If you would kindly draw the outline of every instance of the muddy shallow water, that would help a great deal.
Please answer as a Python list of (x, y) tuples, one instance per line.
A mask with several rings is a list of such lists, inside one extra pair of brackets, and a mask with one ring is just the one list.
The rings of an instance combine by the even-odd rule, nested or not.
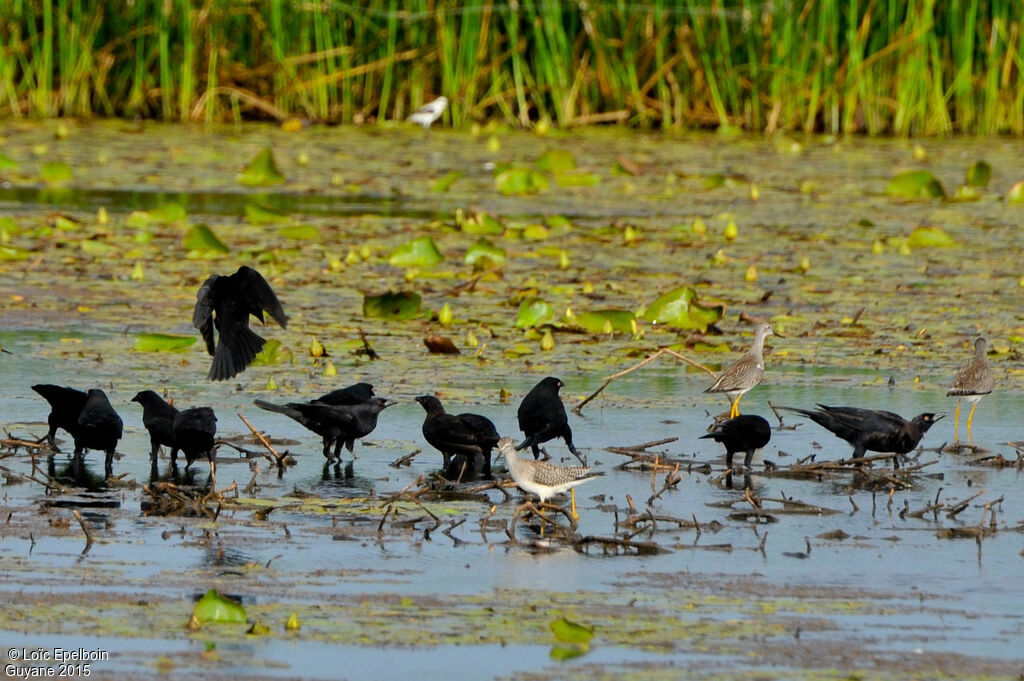
[[(181, 127), (80, 124), (59, 141), (50, 124), (7, 124), (2, 152), (19, 162), (0, 188), (0, 218), (11, 217), (3, 244), (25, 255), (0, 261), (0, 381), (0, 423), (12, 437), (44, 435), (47, 405), (27, 387), (38, 382), (103, 387), (126, 423), (112, 484), (102, 480), (101, 454), (87, 454), (85, 474), (72, 475), (65, 453), (55, 455), (49, 494), (24, 449), (1, 452), (0, 559), (4, 648), (100, 648), (111, 655), (91, 665), (91, 678), (198, 673), (211, 678), (617, 678), (1017, 678), (1024, 669), (1024, 586), (1020, 585), (1024, 522), (1016, 441), (1022, 441), (1021, 208), (1000, 199), (1019, 174), (1020, 143), (998, 140), (909, 141), (733, 140), (596, 131), (544, 138), (522, 133), (310, 128), (294, 135), (263, 127), (209, 131)], [(767, 404), (805, 406), (817, 403), (884, 407), (908, 416), (924, 411), (948, 411), (903, 467), (921, 465), (896, 485), (867, 481), (846, 470), (798, 480), (764, 471), (766, 459), (784, 469), (814, 453), (816, 462), (847, 458), (852, 448), (806, 419), (790, 414), (755, 463), (750, 488), (768, 515), (754, 520), (739, 477), (725, 488), (720, 446), (698, 438), (726, 401), (703, 393), (711, 378), (667, 357), (617, 380), (570, 420), (577, 445), (603, 476), (579, 489), (579, 537), (627, 538), (630, 518), (649, 510), (661, 519), (631, 538), (662, 550), (652, 555), (538, 535), (536, 522), (519, 520), (513, 544), (504, 532), (518, 504), (496, 489), (396, 502), (382, 522), (387, 497), (437, 473), (441, 459), (421, 438), (422, 409), (410, 398), (436, 389), (450, 412), (476, 411), (490, 416), (503, 434), (517, 435), (515, 405), (545, 374), (562, 377), (566, 405), (574, 406), (608, 377), (666, 345), (717, 370), (749, 346), (749, 328), (739, 313), (770, 319), (786, 337), (768, 340), (766, 380), (740, 403), (778, 425)], [(202, 514), (149, 515), (149, 445), (133, 395), (144, 387), (165, 391), (180, 405), (214, 405), (221, 436), (247, 435), (239, 411), (296, 459), (281, 477), (263, 458), (219, 448), (217, 488), (240, 487)], [(198, 344), (176, 353), (132, 350), (140, 332), (189, 334), (196, 288), (210, 272), (228, 272), (245, 262), (268, 274), (289, 315), (289, 327), (259, 330), (292, 351), (292, 360), (258, 365), (224, 384), (205, 381), (209, 360)], [(551, 350), (514, 325), (520, 297), (539, 294), (561, 312), (648, 306), (659, 293), (686, 284), (727, 313), (706, 335), (640, 324), (639, 334), (589, 334), (556, 326)], [(351, 467), (324, 468), (318, 439), (285, 417), (256, 409), (253, 397), (287, 402), (358, 380), (401, 402), (385, 411)], [(973, 450), (938, 450), (953, 441), (952, 401), (944, 392), (976, 333), (988, 337), (997, 390), (978, 405)], [(488, 163), (531, 162), (549, 149), (568, 150), (601, 184), (506, 197), (496, 191)], [(993, 164), (992, 183), (976, 202), (895, 201), (882, 193), (894, 170), (929, 168), (951, 193), (978, 157)], [(509, 229), (488, 238), (508, 252), (501, 271), (474, 273), (462, 255), (477, 238), (454, 227), (457, 209), (490, 211)], [(270, 633), (247, 635), (243, 624), (185, 628), (194, 600), (211, 587), (241, 599), (250, 621), (267, 625)], [(362, 317), (363, 293), (416, 290), (428, 312), (407, 322)], [(673, 438), (648, 450), (680, 465), (678, 483), (652, 500), (669, 472), (618, 468), (630, 458), (605, 449)], [(271, 147), (288, 182), (268, 190), (243, 189), (234, 178), (263, 145)], [(386, 264), (396, 245), (429, 234), (446, 260), (415, 272)], [(563, 616), (595, 629), (585, 653), (560, 662), (550, 623)], [(181, 236), (198, 222), (208, 224), (232, 250), (217, 258), (185, 253)], [(956, 242), (951, 248), (907, 247), (902, 240), (921, 225), (938, 226)], [(64, 188), (47, 187), (37, 178), (42, 162), (68, 162), (74, 175)], [(207, 486), (207, 465), (197, 462), (191, 477), (172, 477), (163, 458), (157, 476), (195, 490)], [(421, 339), (432, 332), (452, 337), (462, 355), (428, 355)], [(253, 201), (286, 214), (282, 223), (254, 224), (244, 216)], [(139, 219), (169, 201), (186, 209), (187, 223)], [(312, 335), (325, 345), (338, 376), (324, 376), (327, 360), (309, 356)], [(278, 231), (289, 224), (315, 225), (317, 236), (298, 240)], [(95, 539), (88, 551), (73, 510), (79, 510)], [(358, 355), (361, 328), (381, 360)], [(562, 443), (546, 446), (557, 462), (574, 463)], [(442, 193), (434, 183), (449, 172), (463, 173)], [(550, 229), (531, 240), (522, 227), (540, 222)], [(447, 302), (455, 321), (441, 325), (436, 314)], [(283, 624), (294, 611), (303, 628), (287, 633)], [(410, 466), (387, 465), (419, 448)], [(722, 236), (730, 219), (739, 229), (734, 242)], [(639, 175), (615, 171), (623, 157)]]

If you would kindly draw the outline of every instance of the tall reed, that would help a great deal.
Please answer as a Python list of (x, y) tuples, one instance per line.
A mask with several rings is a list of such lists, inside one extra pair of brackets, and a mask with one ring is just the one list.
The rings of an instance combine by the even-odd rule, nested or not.
[(757, 131), (787, 130), (877, 134), (1024, 133), (1024, 4), (1019, 0), (653, 0), (637, 3), (624, 0), (369, 0), (359, 3), (342, 0), (122, 0), (8, 0), (0, 3), (0, 116), (139, 115), (170, 120), (303, 117), (332, 123), (400, 120), (421, 104), (443, 93), (452, 103), (446, 119), (457, 126), (491, 118), (526, 127), (546, 119), (564, 127), (608, 121), (652, 128), (735, 126)]

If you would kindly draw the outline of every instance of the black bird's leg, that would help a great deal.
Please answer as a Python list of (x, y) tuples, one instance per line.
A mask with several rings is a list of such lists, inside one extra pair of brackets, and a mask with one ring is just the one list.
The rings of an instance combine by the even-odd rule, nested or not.
[(151, 438), (151, 460), (155, 462), (158, 456), (160, 446), (158, 442), (155, 438)]
[(491, 451), (489, 450), (482, 453), (483, 461), (482, 474), (484, 478), (488, 479), (492, 479), (491, 466)]
[(328, 461), (332, 460), (331, 448), (333, 443), (326, 435), (323, 439), (323, 454)]
[(561, 434), (570, 452), (578, 458), (580, 458), (580, 455), (574, 446), (572, 439), (572, 433), (570, 427), (566, 424)]
[(752, 461), (755, 451), (752, 449), (745, 453), (744, 464), (745, 470), (750, 470)]
[(733, 467), (733, 463), (734, 451), (727, 451), (726, 456), (726, 466), (730, 471)]
[(106, 478), (112, 477), (112, 463), (114, 454), (114, 450), (112, 449), (105, 452), (105, 474)]

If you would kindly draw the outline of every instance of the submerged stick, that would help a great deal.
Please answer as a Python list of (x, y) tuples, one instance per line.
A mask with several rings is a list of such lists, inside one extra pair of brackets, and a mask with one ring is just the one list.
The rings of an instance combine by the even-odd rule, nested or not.
[(92, 535), (80, 513), (77, 509), (71, 511), (78, 522), (86, 537), (86, 545), (82, 552), (83, 555), (89, 551), (93, 543)]

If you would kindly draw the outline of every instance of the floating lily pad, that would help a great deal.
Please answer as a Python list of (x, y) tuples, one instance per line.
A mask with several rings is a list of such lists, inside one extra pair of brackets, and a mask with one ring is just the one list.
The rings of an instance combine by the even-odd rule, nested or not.
[(715, 173), (704, 176), (702, 183), (703, 187), (709, 189), (720, 188), (726, 184), (726, 175), (719, 173)]
[(16, 261), (25, 260), (30, 257), (30, 252), (22, 248), (7, 246), (0, 246), (0, 260), (7, 261)]
[(225, 254), (230, 252), (230, 248), (205, 224), (197, 224), (190, 227), (183, 238), (182, 246), (185, 250), (203, 253), (216, 253)]
[(992, 170), (991, 165), (983, 160), (979, 160), (972, 164), (967, 171), (966, 176), (966, 184), (971, 187), (983, 188), (988, 186), (991, 176)]
[(247, 203), (244, 208), (246, 220), (251, 224), (278, 224), (290, 222), (292, 217), (287, 214), (269, 207), (254, 203)]
[(160, 224), (167, 224), (185, 222), (187, 221), (187, 213), (184, 207), (177, 203), (170, 202), (161, 205), (147, 212), (151, 221)]
[(210, 589), (196, 604), (193, 610), (193, 617), (200, 623), (214, 622), (219, 623), (245, 623), (247, 620), (245, 611), (242, 605), (217, 593), (216, 589)]
[(263, 148), (249, 165), (237, 178), (239, 183), (249, 186), (265, 186), (282, 183), (286, 180), (277, 167), (271, 148)]
[(294, 357), (293, 352), (279, 340), (275, 339), (271, 339), (266, 341), (261, 351), (255, 357), (253, 361), (253, 365), (263, 365), (288, 364), (292, 362)]
[(485, 239), (479, 239), (468, 247), (465, 257), (465, 264), (473, 266), (474, 269), (487, 269), (504, 265), (506, 258), (506, 251)]
[(661, 324), (681, 329), (694, 329), (706, 331), (707, 327), (721, 319), (724, 313), (724, 307), (720, 305), (705, 306), (697, 302), (697, 294), (694, 289), (688, 286), (684, 286), (668, 292), (658, 297), (647, 309), (643, 318), (653, 324)]
[(900, 198), (945, 198), (946, 194), (941, 184), (929, 170), (919, 170), (905, 172), (898, 174), (891, 179), (886, 188), (886, 194)]
[(45, 182), (49, 184), (57, 184), (70, 181), (72, 178), (72, 169), (67, 163), (50, 161), (42, 164), (40, 170), (40, 178)]
[(141, 352), (148, 352), (181, 351), (189, 347), (194, 344), (197, 336), (159, 333), (144, 333), (136, 336), (134, 346), (134, 350)]
[(505, 233), (505, 226), (498, 220), (492, 216), (486, 213), (478, 213), (473, 216), (463, 221), (460, 225), (463, 232), (476, 235), (499, 235)]
[(463, 176), (462, 171), (451, 171), (433, 183), (431, 187), (431, 190), (436, 193), (442, 193), (447, 191), (456, 180)]
[(523, 300), (520, 305), (515, 324), (516, 328), (525, 328), (534, 327), (544, 323), (552, 321), (554, 317), (554, 309), (550, 304), (539, 298), (531, 297)]
[(549, 150), (540, 156), (536, 162), (537, 167), (542, 170), (551, 173), (558, 173), (573, 170), (577, 168), (577, 164), (575, 158), (570, 152), (563, 150)]
[(930, 247), (952, 247), (957, 245), (955, 241), (943, 230), (939, 227), (933, 226), (922, 226), (913, 230), (907, 240), (907, 244), (911, 247), (915, 248)]
[(406, 291), (394, 292), (390, 291), (384, 294), (375, 296), (364, 296), (363, 309), (364, 316), (370, 318), (379, 318), (395, 320), (407, 320), (417, 316), (421, 306), (421, 297), (417, 292)]
[(562, 662), (585, 655), (590, 649), (586, 646), (557, 645), (552, 647), (549, 653), (549, 657), (553, 660)]
[(531, 194), (546, 190), (550, 187), (550, 182), (544, 174), (531, 168), (515, 167), (504, 170), (495, 176), (495, 183), (498, 190), (507, 195), (520, 194)]
[(400, 267), (430, 267), (443, 261), (443, 256), (433, 241), (428, 235), (411, 240), (397, 247), (392, 253), (389, 259), (389, 265)]
[(108, 256), (117, 250), (114, 246), (102, 240), (85, 239), (81, 241), (81, 248), (83, 252), (94, 257), (103, 257)]
[(600, 184), (602, 180), (600, 175), (593, 173), (565, 172), (556, 172), (554, 176), (556, 184), (561, 187), (574, 187), (595, 186)]
[(1019, 181), (1013, 185), (1006, 196), (1007, 203), (1018, 204), (1024, 203), (1024, 181)]
[(593, 628), (570, 620), (563, 616), (551, 622), (550, 627), (555, 636), (560, 642), (578, 644), (587, 643), (593, 638), (594, 632)]
[(319, 229), (314, 225), (306, 224), (281, 227), (278, 231), (279, 235), (286, 238), (301, 240), (314, 240), (319, 239), (321, 235)]
[(17, 162), (2, 152), (0, 152), (0, 171), (10, 171), (17, 170), (19, 166)]
[(591, 333), (598, 334), (606, 334), (614, 332), (627, 333), (634, 333), (636, 321), (632, 312), (619, 309), (605, 309), (585, 312), (572, 316), (569, 321)]

